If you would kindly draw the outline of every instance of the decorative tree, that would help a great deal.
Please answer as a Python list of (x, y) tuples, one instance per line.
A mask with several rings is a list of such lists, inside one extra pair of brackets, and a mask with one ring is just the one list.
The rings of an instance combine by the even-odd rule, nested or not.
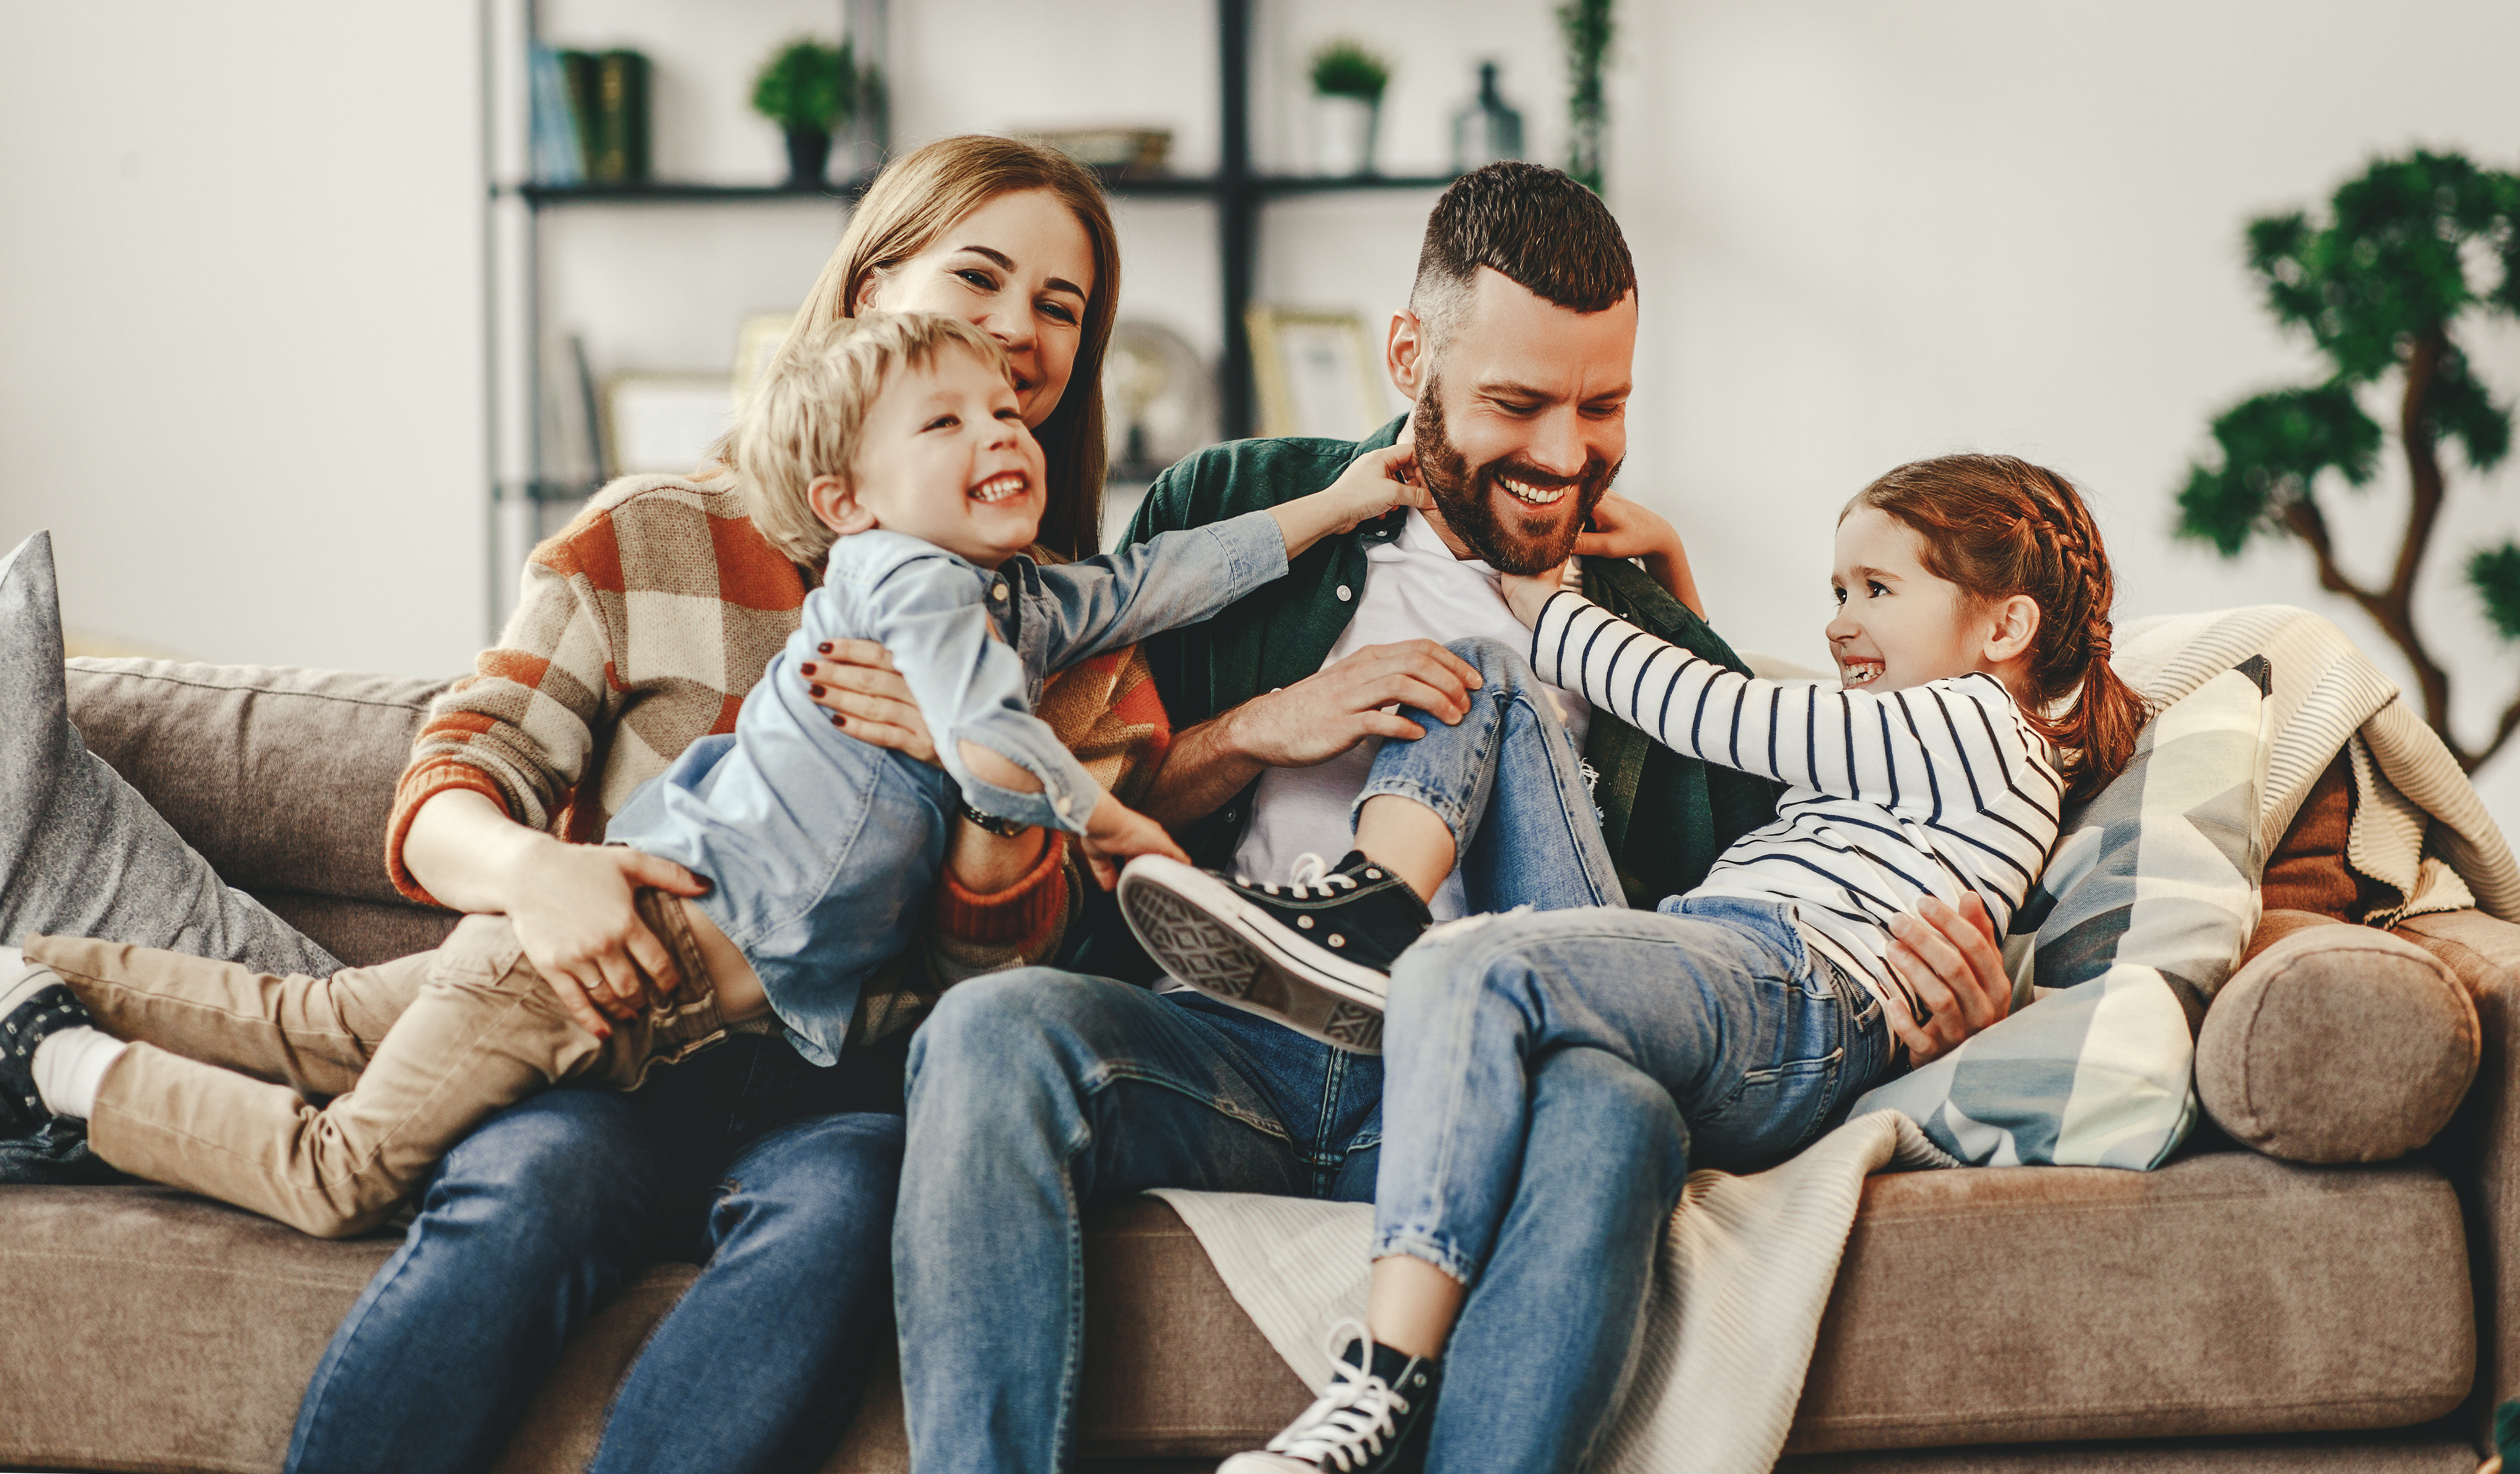
[(1568, 173), (1598, 195), (1603, 190), (1602, 135), (1607, 115), (1601, 75), (1613, 31), (1613, 0), (1562, 0), (1555, 11), (1566, 49), (1570, 87), (1569, 100), (1570, 136)]
[[(2520, 696), (2504, 709), (2484, 746), (2467, 749), (2451, 732), (2451, 676), (2430, 651), (2412, 617), (2413, 592), (2446, 498), (2443, 441), (2456, 441), (2470, 469), (2487, 472), (2502, 460), (2511, 444), (2512, 415), (2475, 376), (2452, 332), (2463, 320), (2520, 314), (2520, 176), (2480, 168), (2462, 156), (2418, 151), (2403, 158), (2381, 160), (2335, 192), (2324, 223), (2294, 213), (2256, 219), (2247, 230), (2248, 261), (2280, 324), (2306, 330), (2335, 372), (2316, 386), (2280, 389), (2244, 400), (2212, 422), (2221, 467), (2194, 464), (2179, 496), (2179, 534), (2212, 543), (2225, 558), (2236, 557), (2254, 534), (2290, 535), (2310, 547), (2322, 588), (2353, 600), (2375, 622), (2414, 669), (2425, 719), (2468, 772), (2491, 758), (2520, 727)], [(2329, 473), (2360, 489), (2375, 472), (2385, 431), (2361, 403), (2361, 391), (2394, 374), (2399, 380), (2396, 433), (2410, 486), (2407, 520), (2384, 588), (2365, 587), (2341, 569), (2318, 493)], [(2502, 639), (2520, 641), (2520, 545), (2475, 551), (2464, 571)]]

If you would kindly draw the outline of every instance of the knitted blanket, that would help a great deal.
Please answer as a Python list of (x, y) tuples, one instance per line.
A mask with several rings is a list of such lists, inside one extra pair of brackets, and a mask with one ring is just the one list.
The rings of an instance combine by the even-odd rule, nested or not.
[[(1761, 1474), (1772, 1467), (1783, 1449), (1866, 1176), (1884, 1167), (1957, 1166), (1903, 1115), (1878, 1112), (1847, 1122), (1778, 1167), (1744, 1177), (1706, 1169), (1691, 1174), (1657, 1253), (1636, 1358), (1638, 1369), (1591, 1465), (1605, 1474)], [(1372, 1205), (1252, 1195), (1158, 1189), (1198, 1237), (1235, 1298), (1292, 1370), (1317, 1389), (1331, 1377), (1326, 1336), (1340, 1319), (1365, 1318)]]
[(2395, 889), (2400, 897), (2362, 919), (2386, 926), (2408, 916), (2477, 907), (2502, 919), (2520, 921), (2520, 866), (2464, 774), (2439, 738), (2404, 702), (2398, 690), (2329, 619), (2291, 605), (2260, 605), (2130, 621), (2117, 629), (2112, 665), (2156, 710), (2252, 654), (2266, 654), (2272, 667), (2273, 742), (2259, 815), (2264, 853), (2272, 854), (2313, 785), (2342, 746), (2349, 752), (2356, 795), (2346, 856), (2357, 871)]

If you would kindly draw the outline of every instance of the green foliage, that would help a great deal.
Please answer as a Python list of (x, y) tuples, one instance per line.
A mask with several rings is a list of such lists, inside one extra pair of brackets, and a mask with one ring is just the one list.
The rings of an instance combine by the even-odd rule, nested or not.
[(1568, 172), (1598, 194), (1604, 188), (1601, 137), (1607, 119), (1602, 74), (1613, 33), (1613, 0), (1562, 0), (1555, 12), (1566, 51), (1569, 81), (1570, 154)]
[(2481, 597), (2490, 620), (2506, 640), (2520, 641), (2520, 546), (2508, 541), (2498, 548), (2480, 549), (2472, 556), (2466, 570), (2469, 581)]
[(1314, 92), (1323, 96), (1351, 98), (1377, 104), (1387, 86), (1391, 72), (1389, 63), (1352, 39), (1342, 38), (1327, 42), (1312, 56), (1310, 77)]
[(832, 131), (852, 117), (856, 104), (857, 81), (852, 43), (845, 41), (835, 48), (823, 45), (808, 37), (799, 37), (776, 53), (757, 75), (752, 101), (754, 110), (788, 131)]
[(2224, 456), (2221, 469), (2192, 464), (2186, 486), (2179, 493), (2180, 534), (2213, 543), (2226, 558), (2236, 556), (2255, 530), (2278, 530), (2285, 508), (2309, 497), (2320, 472), (2334, 470), (2359, 487), (2371, 477), (2382, 437), (2381, 427), (2359, 407), (2350, 385), (2337, 379), (2318, 387), (2275, 391), (2242, 402), (2214, 421), (2211, 431)]

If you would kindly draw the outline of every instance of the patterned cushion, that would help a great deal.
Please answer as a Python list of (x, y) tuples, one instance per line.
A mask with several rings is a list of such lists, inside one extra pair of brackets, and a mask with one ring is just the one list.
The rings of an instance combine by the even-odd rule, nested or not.
[(2015, 1013), (1942, 1057), (1863, 1096), (1854, 1110), (1896, 1109), (1914, 1119), (1937, 1144), (1966, 1162), (1997, 1165), (2041, 1163), (2152, 1168), (2167, 1158), (2194, 1121), (2192, 1036), (2207, 1004), (2235, 966), (2258, 918), (2261, 853), (2257, 818), (2270, 742), (2270, 667), (2254, 657), (2203, 684), (2146, 724), (2128, 770), (2066, 820), (2048, 868), (2016, 918), (2007, 957), (2016, 980)]

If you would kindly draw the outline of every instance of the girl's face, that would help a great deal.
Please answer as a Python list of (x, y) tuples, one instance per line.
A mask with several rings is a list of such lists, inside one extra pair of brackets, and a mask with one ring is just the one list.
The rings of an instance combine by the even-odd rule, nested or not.
[(1843, 518), (1837, 528), (1831, 583), (1839, 608), (1824, 630), (1846, 691), (1889, 692), (1981, 671), (2001, 673), (1990, 655), (1990, 637), (1999, 634), (1995, 617), (1982, 615), (1959, 587), (1929, 572), (1922, 561), (1922, 537), (1912, 528), (1875, 508), (1861, 507)]
[(1003, 193), (979, 204), (947, 229), (929, 248), (865, 283), (854, 310), (935, 311), (963, 319), (992, 335), (1005, 349), (1016, 375), (1015, 391), (1024, 424), (1037, 427), (1057, 409), (1070, 377), (1081, 341), (1087, 304), (1096, 287), (1092, 245), (1082, 224), (1058, 197), (1046, 189)]

